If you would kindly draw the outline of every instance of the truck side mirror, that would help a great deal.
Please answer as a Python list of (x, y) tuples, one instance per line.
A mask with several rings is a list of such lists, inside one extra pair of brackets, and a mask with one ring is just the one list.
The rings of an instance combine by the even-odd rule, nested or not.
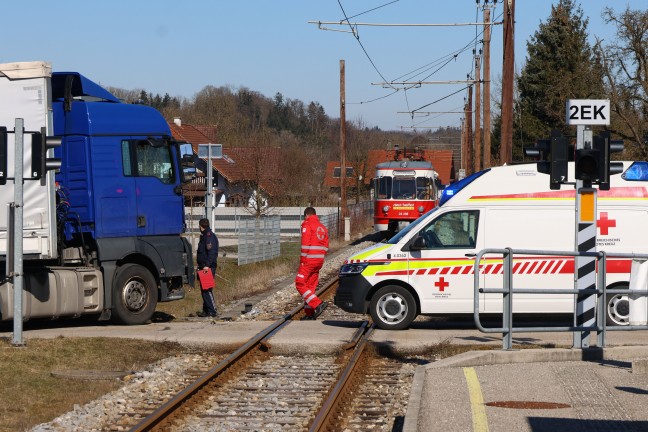
[(183, 183), (187, 183), (192, 181), (196, 176), (196, 172), (195, 155), (192, 148), (191, 144), (185, 143), (180, 145), (181, 160), (180, 161), (182, 171)]

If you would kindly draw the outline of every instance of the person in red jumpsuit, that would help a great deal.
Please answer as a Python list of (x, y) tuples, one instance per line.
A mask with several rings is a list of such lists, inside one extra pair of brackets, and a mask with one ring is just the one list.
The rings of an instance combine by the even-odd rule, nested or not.
[(304, 220), (301, 226), (301, 250), (300, 263), (295, 282), (297, 290), (301, 295), (305, 304), (304, 309), (307, 318), (313, 319), (317, 318), (327, 306), (327, 303), (320, 300), (315, 293), (319, 280), (319, 272), (323, 265), (325, 256), (328, 250), (329, 244), (329, 237), (327, 228), (321, 224), (316, 214), (316, 210), (312, 207), (307, 207), (304, 211)]

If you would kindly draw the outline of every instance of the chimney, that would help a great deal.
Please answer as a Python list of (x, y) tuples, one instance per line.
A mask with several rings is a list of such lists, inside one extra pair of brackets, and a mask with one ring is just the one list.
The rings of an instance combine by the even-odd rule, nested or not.
[(173, 120), (175, 124), (179, 127), (180, 127), (182, 126), (182, 122), (180, 117), (174, 117), (174, 119)]

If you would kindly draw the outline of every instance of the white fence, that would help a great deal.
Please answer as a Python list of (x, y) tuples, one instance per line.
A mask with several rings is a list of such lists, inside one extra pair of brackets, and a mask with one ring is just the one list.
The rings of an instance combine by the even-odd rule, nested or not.
[[(218, 237), (221, 246), (230, 245), (238, 245), (238, 263), (243, 264), (266, 260), (279, 256), (281, 239), (298, 240), (305, 207), (279, 207), (273, 208), (265, 215), (258, 219), (243, 207), (215, 207), (214, 212), (214, 221), (211, 228)], [(199, 220), (205, 217), (205, 207), (185, 207), (185, 221), (187, 228), (185, 235), (190, 242), (194, 251), (196, 250), (200, 232), (198, 225)], [(339, 207), (315, 207), (320, 221), (328, 228), (330, 237), (335, 238), (339, 233)], [(347, 207), (350, 217), (359, 217), (363, 215), (371, 215), (373, 211), (373, 202), (365, 202)]]
[[(216, 207), (214, 210), (214, 220), (212, 229), (218, 236), (238, 236), (240, 232), (240, 225), (241, 221), (250, 220), (254, 220), (256, 217), (244, 208), (240, 207)], [(299, 236), (301, 223), (303, 219), (303, 212), (306, 207), (278, 207), (270, 209), (267, 217), (280, 216), (280, 230), (281, 236)], [(205, 207), (189, 207), (185, 209), (185, 217), (187, 228), (187, 233), (199, 233), (198, 222), (200, 219), (205, 217)], [(336, 219), (330, 215), (338, 215), (339, 208), (335, 207), (318, 207), (316, 210), (320, 219)], [(331, 227), (327, 227), (331, 232)]]

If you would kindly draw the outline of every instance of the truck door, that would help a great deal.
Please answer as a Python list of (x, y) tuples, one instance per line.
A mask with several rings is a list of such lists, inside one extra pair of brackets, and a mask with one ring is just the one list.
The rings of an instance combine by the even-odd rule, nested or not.
[[(422, 313), (472, 313), (474, 306), (473, 298), (474, 280), (474, 258), (470, 256), (478, 252), (479, 245), (483, 244), (480, 237), (483, 230), (480, 226), (480, 210), (471, 209), (452, 211), (441, 214), (421, 229), (411, 241), (414, 242), (418, 236), (423, 239), (425, 246), (422, 250), (411, 251), (409, 262), (409, 282), (419, 293)], [(483, 302), (479, 305), (483, 308)]]
[(172, 148), (166, 140), (144, 139), (130, 140), (130, 144), (134, 162), (135, 182), (135, 190), (137, 202), (137, 236), (177, 234), (182, 232), (183, 223), (182, 204), (182, 195), (176, 192), (178, 174), (174, 164)]

